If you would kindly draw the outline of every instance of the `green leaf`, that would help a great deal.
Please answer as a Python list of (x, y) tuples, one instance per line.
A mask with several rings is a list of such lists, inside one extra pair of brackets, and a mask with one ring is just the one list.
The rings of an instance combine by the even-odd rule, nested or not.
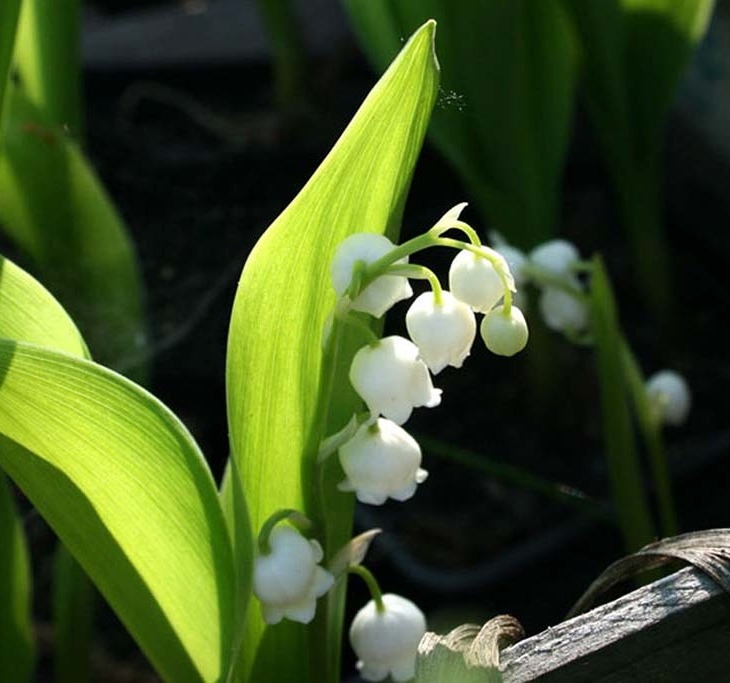
[(434, 142), (461, 175), (482, 212), (497, 229), (521, 247), (531, 247), (552, 235), (557, 224), (561, 181), (572, 118), (575, 71), (571, 34), (560, 3), (555, 0), (525, 1), (484, 0), (463, 6), (444, 0), (344, 0), (361, 43), (378, 69), (383, 68), (399, 47), (401, 38), (431, 16), (439, 23), (439, 60), (444, 72), (441, 102), (434, 112), (430, 133)]
[(636, 276), (644, 295), (656, 312), (665, 313), (670, 303), (668, 252), (664, 238), (661, 205), (661, 155), (669, 110), (673, 102), (680, 77), (696, 45), (704, 34), (715, 0), (562, 0), (572, 19), (582, 56), (583, 87), (587, 108), (615, 187), (623, 222), (637, 263)]
[(606, 272), (600, 257), (596, 256), (593, 261), (591, 293), (592, 329), (594, 338), (603, 420), (604, 443), (613, 499), (619, 524), (627, 551), (632, 552), (649, 542), (656, 536), (643, 486), (639, 459), (629, 402), (629, 391), (623, 371), (623, 341), (621, 337), (614, 298)]
[(5, 153), (0, 160), (0, 221), (10, 235), (31, 259), (36, 270), (42, 273), (43, 281), (77, 321), (95, 357), (104, 363), (127, 370), (139, 364), (139, 353), (143, 338), (141, 292), (141, 281), (133, 248), (118, 214), (78, 147), (15, 87), (10, 92), (11, 111), (5, 138)]
[(73, 321), (56, 299), (36, 279), (0, 254), (0, 338), (27, 342), (48, 347), (74, 355), (88, 358), (88, 351), (81, 335)]
[(13, 503), (10, 489), (4, 475), (0, 472), (0, 558), (0, 680), (16, 683), (30, 683), (34, 665), (34, 645), (31, 622), (31, 582), (29, 560), (24, 533)]
[(192, 437), (172, 413), (143, 389), (113, 372), (91, 362), (20, 342), (0, 341), (0, 466), (13, 478), (88, 573), (166, 681), (220, 681), (229, 667), (233, 634), (235, 585), (231, 546), (212, 477)]
[(20, 10), (20, 0), (4, 0), (0, 5), (0, 156), (2, 152), (2, 142), (5, 119), (5, 96), (10, 74), (12, 56)]
[[(232, 451), (240, 472), (254, 534), (271, 514), (282, 507), (302, 510), (314, 523), (314, 531), (329, 558), (351, 535), (354, 496), (336, 491), (336, 483), (343, 478), (335, 459), (328, 460), (321, 480), (316, 476), (319, 445), (324, 437), (339, 430), (361, 404), (347, 381), (348, 365), (358, 344), (356, 333), (347, 333), (337, 358), (323, 358), (323, 330), (336, 299), (329, 280), (329, 262), (337, 245), (348, 235), (361, 231), (384, 233), (396, 239), (405, 198), (438, 87), (438, 68), (433, 52), (434, 22), (430, 22), (417, 31), (370, 94), (338, 142), (298, 196), (264, 234), (247, 260), (235, 299), (230, 328), (227, 365), (228, 418)], [(248, 680), (291, 680), (324, 683), (340, 679), (339, 656), (345, 585), (343, 581), (319, 606), (316, 621), (307, 628), (290, 622), (266, 628), (257, 604), (250, 610), (240, 674)]]
[(80, 38), (81, 0), (66, 0), (59, 2), (44, 0), (24, 0), (16, 41), (14, 57), (22, 85), (30, 100), (49, 115), (51, 121), (71, 132), (76, 139), (82, 137), (82, 95), (80, 55), (81, 43)]

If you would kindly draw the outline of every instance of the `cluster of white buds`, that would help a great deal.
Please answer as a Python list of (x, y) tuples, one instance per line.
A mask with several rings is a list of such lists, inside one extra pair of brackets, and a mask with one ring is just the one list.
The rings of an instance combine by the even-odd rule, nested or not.
[(521, 286), (529, 281), (540, 289), (539, 308), (542, 318), (549, 329), (574, 337), (586, 331), (589, 324), (589, 310), (583, 284), (577, 274), (576, 269), (581, 260), (577, 248), (570, 242), (560, 239), (551, 240), (535, 247), (528, 256), (515, 247), (505, 243), (501, 236), (494, 234), (493, 239), (497, 245), (495, 249), (502, 254), (512, 270), (517, 284)]

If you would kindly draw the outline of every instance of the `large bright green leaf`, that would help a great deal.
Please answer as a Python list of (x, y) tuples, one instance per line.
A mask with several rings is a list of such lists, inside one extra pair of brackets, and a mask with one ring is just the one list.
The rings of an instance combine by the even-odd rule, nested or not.
[(0, 471), (0, 680), (16, 683), (29, 683), (34, 665), (34, 649), (31, 625), (31, 612), (30, 597), (31, 593), (29, 559), (23, 529), (15, 510), (9, 486), (4, 475)]
[[(354, 335), (346, 336), (340, 356), (323, 361), (323, 330), (336, 299), (329, 281), (329, 263), (337, 244), (353, 232), (368, 231), (397, 236), (407, 190), (438, 88), (438, 69), (433, 51), (434, 23), (430, 22), (417, 31), (362, 105), (345, 132), (306, 186), (261, 238), (246, 263), (235, 299), (229, 338), (227, 372), (228, 414), (232, 451), (240, 471), (254, 533), (277, 508), (302, 509), (315, 523), (314, 530), (329, 557), (351, 534), (354, 496), (337, 492), (335, 485), (342, 475), (336, 462), (328, 463), (321, 480), (316, 475), (315, 461), (320, 439), (344, 426), (359, 403), (347, 380), (347, 365), (358, 343)], [(344, 581), (319, 605), (316, 620), (309, 628), (289, 622), (266, 628), (257, 605), (250, 610), (240, 675), (251, 681), (271, 680), (322, 683), (339, 680), (339, 660), (344, 588)]]
[(174, 415), (143, 389), (113, 372), (91, 362), (21, 342), (0, 341), (0, 464), (39, 510), (100, 589), (166, 681), (218, 681), (224, 678), (229, 664), (235, 606), (234, 572), (230, 541), (211, 474), (191, 436)]
[(562, 173), (572, 119), (575, 72), (571, 38), (567, 21), (558, 0), (480, 0), (460, 4), (447, 0), (343, 0), (362, 44), (377, 68), (383, 70), (400, 46), (401, 38), (431, 16), (439, 23), (439, 60), (444, 72), (441, 102), (434, 112), (431, 130), (433, 141), (460, 173), (481, 210), (494, 226), (517, 244), (527, 248), (550, 237), (557, 224)]
[(29, 257), (46, 285), (63, 304), (81, 328), (95, 358), (110, 365), (127, 369), (132, 366), (142, 343), (142, 314), (140, 277), (133, 248), (119, 216), (77, 145), (49, 121), (49, 117), (29, 101), (21, 90), (14, 86), (10, 93), (10, 112), (5, 141), (5, 152), (0, 159), (0, 223)]

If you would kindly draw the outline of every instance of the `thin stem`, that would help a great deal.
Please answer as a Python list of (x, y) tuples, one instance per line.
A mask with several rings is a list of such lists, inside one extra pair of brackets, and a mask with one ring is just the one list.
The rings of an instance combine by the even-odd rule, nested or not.
[(440, 306), (443, 302), (443, 292), (441, 284), (438, 278), (434, 272), (425, 266), (413, 264), (397, 264), (389, 267), (386, 271), (386, 275), (398, 275), (407, 277), (411, 279), (423, 279), (428, 280), (434, 295), (434, 302)]
[(385, 607), (382, 596), (382, 592), (377, 581), (372, 573), (362, 565), (352, 565), (347, 568), (348, 573), (355, 574), (364, 580), (375, 603), (377, 613), (382, 613), (385, 611)]
[(297, 529), (301, 531), (311, 526), (310, 520), (299, 511), (292, 509), (282, 509), (273, 513), (267, 520), (262, 527), (258, 537), (258, 547), (261, 555), (267, 555), (271, 554), (270, 536), (275, 526), (283, 520), (289, 520)]

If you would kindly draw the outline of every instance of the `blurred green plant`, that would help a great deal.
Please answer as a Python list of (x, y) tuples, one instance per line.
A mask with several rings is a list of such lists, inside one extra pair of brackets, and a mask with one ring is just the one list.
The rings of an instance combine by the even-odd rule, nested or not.
[(445, 75), (429, 133), (435, 145), (455, 167), (482, 214), (517, 246), (528, 248), (551, 237), (559, 222), (560, 189), (572, 118), (575, 65), (570, 27), (559, 1), (499, 0), (478, 0), (467, 5), (441, 0), (413, 2), (406, 0), (343, 0), (361, 44), (377, 69), (382, 71), (400, 46), (403, 37), (428, 18), (434, 17), (439, 25), (439, 59)]
[(634, 259), (637, 282), (647, 302), (657, 314), (666, 316), (671, 306), (669, 262), (663, 223), (662, 178), (663, 150), (668, 116), (681, 75), (695, 47), (704, 35), (715, 0), (562, 0), (574, 26), (581, 58), (582, 88), (586, 105), (614, 187), (620, 214)]

